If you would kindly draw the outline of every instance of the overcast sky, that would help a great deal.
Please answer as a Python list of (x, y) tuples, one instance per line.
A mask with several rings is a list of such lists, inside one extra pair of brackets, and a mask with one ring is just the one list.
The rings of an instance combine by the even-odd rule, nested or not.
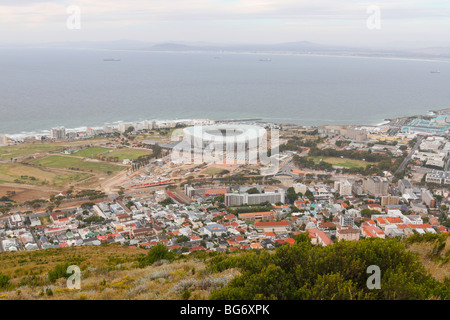
[[(357, 46), (412, 46), (416, 47), (433, 46), (450, 46), (450, 0), (421, 0), (417, 1), (389, 0), (360, 1), (354, 0), (140, 0), (63, 0), (59, 1), (37, 0), (0, 0), (0, 42), (102, 41), (125, 39), (155, 42), (172, 41), (194, 42), (203, 41), (219, 44), (228, 43), (274, 43), (300, 41), (308, 41), (325, 44), (339, 44)], [(73, 5), (80, 9), (80, 29), (71, 29), (66, 26), (68, 20), (73, 28), (78, 19), (67, 11)], [(376, 13), (371, 6), (379, 8), (380, 23), (377, 28)]]

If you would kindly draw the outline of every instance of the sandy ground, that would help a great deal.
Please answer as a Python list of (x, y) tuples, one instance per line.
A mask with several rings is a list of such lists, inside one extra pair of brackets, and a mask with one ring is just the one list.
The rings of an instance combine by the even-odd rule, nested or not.
[(50, 195), (60, 192), (60, 190), (45, 187), (25, 185), (20, 185), (9, 183), (5, 183), (0, 185), (0, 197), (7, 196), (7, 191), (15, 191), (16, 193), (11, 199), (17, 202), (22, 202), (30, 200), (39, 199), (46, 199), (50, 197)]

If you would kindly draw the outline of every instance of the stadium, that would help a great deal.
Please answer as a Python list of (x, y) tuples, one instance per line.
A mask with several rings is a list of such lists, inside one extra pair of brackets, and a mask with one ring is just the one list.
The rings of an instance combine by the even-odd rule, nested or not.
[(254, 125), (233, 125), (227, 124), (225, 125), (197, 126), (185, 128), (183, 132), (183, 140), (189, 144), (192, 149), (197, 150), (201, 152), (205, 149), (216, 150), (231, 150), (242, 151), (259, 148), (266, 140), (266, 130), (262, 127)]

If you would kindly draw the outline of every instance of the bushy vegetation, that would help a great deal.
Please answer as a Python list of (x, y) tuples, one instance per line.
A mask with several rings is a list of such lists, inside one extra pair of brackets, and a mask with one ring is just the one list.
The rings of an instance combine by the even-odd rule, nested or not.
[(9, 283), (10, 277), (7, 275), (3, 275), (5, 274), (0, 273), (0, 288), (6, 288)]
[(407, 245), (411, 245), (415, 243), (429, 243), (433, 245), (432, 251), (428, 253), (428, 258), (436, 262), (445, 264), (450, 262), (450, 251), (448, 251), (443, 255), (444, 250), (446, 246), (446, 243), (448, 239), (448, 235), (441, 233), (426, 233), (422, 235), (417, 233), (407, 238), (405, 242)]
[[(307, 239), (303, 238), (292, 246), (281, 246), (273, 254), (267, 251), (253, 251), (249, 253), (238, 255), (222, 255), (212, 258), (209, 262), (209, 270), (219, 272), (232, 268), (238, 268), (243, 275), (234, 278), (227, 286), (212, 292), (211, 299), (305, 299), (309, 300), (322, 299), (389, 299), (427, 299), (431, 298), (448, 299), (450, 295), (447, 279), (445, 283), (439, 282), (428, 273), (415, 254), (406, 250), (405, 245), (396, 240), (374, 239), (369, 239), (356, 242), (339, 242), (331, 246), (324, 247), (311, 245)], [(370, 265), (378, 266), (381, 271), (381, 288), (370, 290), (367, 285), (367, 281), (370, 275), (366, 271)]]
[(163, 260), (173, 261), (176, 257), (176, 254), (168, 250), (166, 246), (162, 244), (159, 243), (151, 249), (149, 250), (148, 254), (143, 257), (138, 258), (139, 265), (140, 267), (144, 267), (149, 266), (158, 261)]
[(172, 198), (169, 197), (164, 200), (159, 202), (159, 204), (163, 205), (164, 206), (168, 205), (173, 204), (175, 203)]
[(55, 283), (57, 279), (64, 278), (68, 279), (71, 274), (67, 273), (67, 270), (69, 266), (74, 265), (78, 265), (86, 259), (79, 257), (75, 257), (66, 262), (65, 263), (56, 265), (53, 269), (48, 272), (48, 278), (51, 283)]

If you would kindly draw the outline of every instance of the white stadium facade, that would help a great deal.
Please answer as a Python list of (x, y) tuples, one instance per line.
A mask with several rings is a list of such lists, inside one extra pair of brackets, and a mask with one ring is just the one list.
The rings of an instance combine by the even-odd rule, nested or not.
[(171, 157), (173, 162), (196, 163), (225, 163), (256, 164), (257, 162), (267, 158), (267, 130), (261, 126), (253, 125), (219, 124), (206, 126), (196, 126), (184, 128), (182, 134), (182, 141), (179, 141), (172, 149)]
[(237, 151), (241, 151), (258, 148), (264, 143), (266, 142), (266, 130), (262, 127), (254, 125), (240, 125), (225, 124), (221, 125), (201, 126), (186, 127), (183, 131), (183, 140), (189, 144), (194, 150), (202, 151), (206, 149)]

